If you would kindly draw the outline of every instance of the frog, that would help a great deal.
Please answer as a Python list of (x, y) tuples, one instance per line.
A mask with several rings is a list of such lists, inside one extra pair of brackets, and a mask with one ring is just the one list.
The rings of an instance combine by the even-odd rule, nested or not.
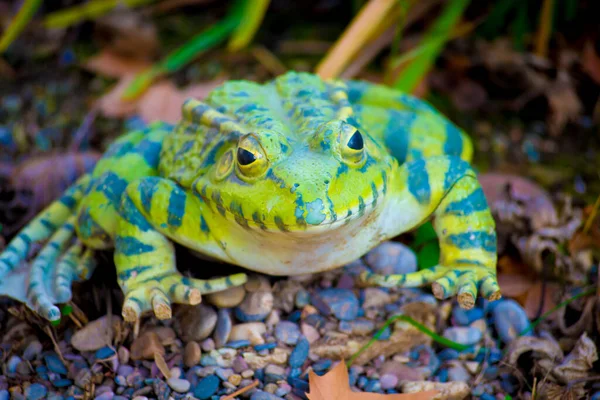
[[(366, 269), (357, 278), (361, 285), (398, 288), (430, 286), (438, 299), (456, 298), (463, 309), (473, 307), (479, 295), (491, 301), (501, 298), (496, 272), (497, 244), (495, 223), (475, 170), (471, 167), (474, 145), (467, 133), (423, 99), (382, 84), (356, 79), (324, 79), (313, 73), (290, 71), (262, 83), (245, 80), (227, 80), (202, 100), (191, 98), (182, 103), (180, 120), (175, 123), (156, 121), (118, 137), (94, 166), (13, 237), (0, 256), (0, 295), (22, 289), (27, 307), (51, 322), (61, 318), (60, 305), (71, 300), (73, 283), (88, 280), (98, 264), (94, 256), (99, 250), (113, 251), (118, 283), (123, 292), (122, 318), (133, 323), (149, 313), (160, 319), (172, 319), (174, 304), (197, 305), (204, 295), (246, 284), (249, 273), (282, 276), (313, 274), (339, 268), (358, 259), (379, 244), (431, 221), (439, 242), (439, 264), (412, 273), (383, 275)], [(175, 244), (214, 260), (240, 267), (243, 272), (198, 279), (179, 273), (175, 257)], [(20, 281), (7, 279), (20, 265), (25, 271)], [(26, 262), (36, 244), (40, 250), (30, 262)]]

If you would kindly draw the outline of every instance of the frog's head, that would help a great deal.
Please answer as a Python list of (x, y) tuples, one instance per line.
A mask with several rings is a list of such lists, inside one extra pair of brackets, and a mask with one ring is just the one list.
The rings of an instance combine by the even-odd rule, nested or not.
[(208, 173), (196, 181), (194, 189), (210, 202), (217, 203), (216, 208), (225, 216), (247, 228), (274, 231), (301, 232), (321, 231), (362, 216), (369, 213), (381, 203), (387, 191), (388, 180), (395, 162), (385, 149), (366, 132), (360, 130), (345, 120), (335, 119), (321, 124), (309, 135), (291, 135), (272, 130), (250, 132), (240, 136), (238, 140), (222, 149)]

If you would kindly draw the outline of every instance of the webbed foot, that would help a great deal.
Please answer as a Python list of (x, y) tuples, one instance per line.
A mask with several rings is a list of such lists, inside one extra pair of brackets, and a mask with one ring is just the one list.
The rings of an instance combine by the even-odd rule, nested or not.
[(201, 302), (201, 295), (225, 290), (231, 287), (244, 284), (247, 280), (247, 275), (242, 273), (208, 280), (203, 280), (185, 277), (178, 272), (173, 272), (146, 280), (130, 288), (126, 294), (122, 310), (123, 318), (127, 321), (134, 322), (140, 319), (142, 313), (152, 310), (158, 319), (169, 319), (172, 315), (171, 303), (177, 303), (195, 305)]

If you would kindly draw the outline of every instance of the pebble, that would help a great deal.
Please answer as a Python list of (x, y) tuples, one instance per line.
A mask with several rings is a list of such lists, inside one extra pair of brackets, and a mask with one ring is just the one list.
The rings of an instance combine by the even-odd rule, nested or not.
[(252, 345), (262, 344), (264, 343), (264, 339), (262, 335), (266, 333), (267, 329), (265, 324), (261, 322), (248, 322), (246, 323), (238, 324), (232, 327), (231, 333), (229, 337), (230, 341), (241, 340), (249, 340)]
[(189, 306), (185, 307), (185, 311), (178, 315), (177, 319), (178, 323), (177, 325), (179, 336), (184, 342), (195, 341), (201, 341), (209, 337), (212, 333), (217, 322), (217, 312), (210, 306), (209, 306), (202, 303), (195, 306)]
[(366, 288), (361, 291), (361, 298), (365, 300), (362, 302), (362, 306), (364, 309), (373, 308), (378, 308), (383, 306), (392, 302), (392, 298), (390, 294), (386, 291), (380, 288)]
[(365, 258), (366, 262), (370, 266), (374, 273), (383, 274), (404, 274), (417, 271), (417, 259), (415, 253), (408, 247), (402, 243), (391, 241), (387, 241), (382, 243), (368, 253)]
[(205, 400), (210, 398), (211, 396), (215, 394), (218, 389), (220, 382), (219, 378), (215, 375), (209, 375), (204, 378), (200, 380), (194, 389), (193, 393), (195, 397), (201, 400)]
[(233, 385), (237, 387), (241, 382), (242, 380), (242, 376), (239, 374), (231, 374), (227, 380)]
[(103, 347), (111, 345), (113, 334), (121, 321), (120, 317), (113, 315), (111, 319), (109, 316), (104, 316), (87, 324), (81, 329), (74, 333), (71, 339), (71, 345), (76, 349), (80, 351), (95, 351)]
[(43, 348), (41, 343), (37, 340), (33, 340), (28, 344), (23, 353), (23, 359), (28, 360), (26, 361), (31, 361), (37, 358), (42, 352)]
[(497, 305), (492, 309), (492, 317), (495, 328), (501, 340), (505, 343), (509, 343), (517, 337), (519, 333), (530, 326), (530, 322), (524, 309), (515, 301), (511, 299), (504, 300), (499, 300)]
[(304, 363), (308, 357), (309, 353), (310, 347), (309, 341), (304, 337), (300, 338), (300, 339), (291, 353), (288, 360), (290, 367), (295, 368), (300, 368)]
[(268, 364), (264, 370), (265, 376), (265, 382), (271, 382), (275, 383), (282, 380), (285, 380), (285, 369), (280, 366), (272, 364)]
[(118, 361), (119, 359), (120, 364), (126, 364), (129, 362), (130, 354), (129, 350), (125, 347), (124, 346), (120, 346), (117, 352), (118, 356)]
[(179, 378), (172, 378), (174, 377), (167, 379), (167, 384), (174, 390), (177, 392), (181, 393), (185, 393), (189, 391), (191, 385), (189, 381), (185, 379)]
[(359, 318), (359, 319), (352, 321), (340, 321), (338, 328), (339, 331), (355, 335), (365, 336), (371, 333), (375, 330), (375, 325), (373, 321), (368, 319)]
[(47, 393), (47, 388), (43, 385), (38, 383), (34, 383), (30, 385), (25, 389), (25, 395), (27, 399), (28, 400), (37, 400), (45, 398), (45, 397)]
[(54, 353), (50, 353), (45, 355), (44, 359), (47, 366), (49, 370), (57, 374), (63, 375), (67, 375), (68, 371), (66, 367), (59, 357)]
[(106, 346), (96, 351), (95, 356), (96, 360), (107, 360), (115, 356), (116, 356), (116, 352), (113, 347)]
[(301, 330), (302, 334), (311, 344), (315, 342), (320, 339), (320, 335), (317, 329), (315, 328), (311, 325), (305, 323), (301, 323)]
[(165, 350), (164, 346), (160, 342), (158, 335), (154, 332), (148, 331), (143, 333), (138, 337), (134, 340), (131, 346), (130, 355), (133, 360), (150, 359), (154, 359), (154, 354), (157, 353), (161, 355), (165, 355)]
[(245, 286), (235, 286), (237, 287), (232, 287), (225, 290), (209, 294), (206, 295), (207, 301), (214, 305), (219, 309), (228, 308), (232, 308), (238, 306), (243, 300), (246, 294)]
[(298, 309), (301, 309), (310, 303), (310, 293), (305, 289), (299, 289), (295, 296), (295, 304)]
[(348, 289), (329, 288), (327, 289), (317, 291), (312, 298), (312, 303), (322, 314), (327, 315), (333, 314), (337, 319), (348, 321), (353, 320), (358, 316), (359, 310), (359, 302), (354, 292)]
[(273, 309), (274, 303), (274, 296), (270, 290), (259, 290), (253, 292), (247, 293), (240, 305), (235, 308), (235, 315), (238, 320), (244, 322), (249, 322), (264, 321)]
[(445, 330), (443, 336), (448, 339), (461, 344), (466, 345), (472, 345), (476, 344), (481, 340), (483, 335), (481, 331), (475, 328), (469, 327), (450, 327)]
[(395, 387), (398, 383), (399, 382), (398, 377), (392, 374), (385, 374), (380, 377), (380, 385), (383, 390), (387, 390), (395, 388)]
[(0, 400), (8, 400), (10, 399), (10, 395), (8, 391), (6, 390), (0, 390)]
[(231, 331), (233, 325), (230, 312), (228, 309), (219, 309), (217, 313), (217, 320), (215, 329), (213, 337), (216, 347), (222, 347), (228, 342)]
[(280, 397), (270, 393), (262, 391), (255, 391), (250, 398), (250, 400), (284, 400), (284, 399)]
[(275, 331), (275, 337), (280, 341), (288, 345), (295, 345), (298, 341), (301, 335), (301, 332), (297, 324), (289, 321), (282, 321), (277, 324)]
[(194, 341), (191, 341), (186, 344), (184, 351), (184, 355), (183, 359), (184, 361), (184, 365), (190, 368), (198, 364), (200, 361), (202, 353), (201, 354), (201, 349), (198, 343)]

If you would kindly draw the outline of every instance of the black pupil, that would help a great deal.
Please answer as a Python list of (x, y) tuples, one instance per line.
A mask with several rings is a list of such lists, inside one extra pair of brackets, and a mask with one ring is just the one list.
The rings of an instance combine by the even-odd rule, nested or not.
[(237, 153), (237, 157), (239, 164), (244, 165), (248, 165), (255, 161), (256, 159), (253, 153), (243, 148), (238, 148)]
[(362, 150), (364, 145), (363, 139), (361, 133), (358, 131), (356, 131), (349, 140), (347, 144), (349, 148), (356, 150)]

